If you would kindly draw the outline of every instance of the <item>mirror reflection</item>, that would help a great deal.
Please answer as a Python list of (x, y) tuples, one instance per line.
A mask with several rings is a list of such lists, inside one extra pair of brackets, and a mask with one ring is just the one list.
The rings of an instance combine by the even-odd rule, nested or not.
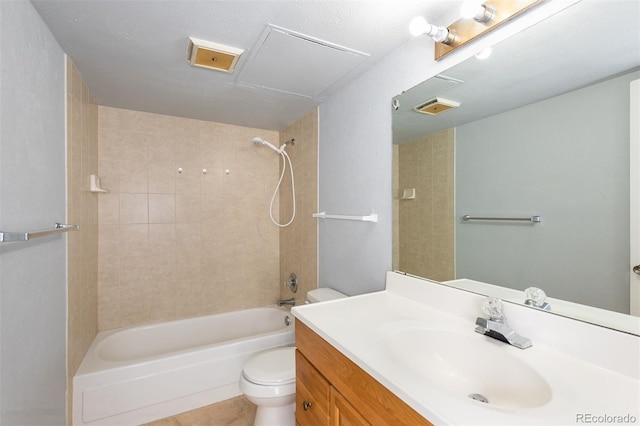
[[(393, 114), (394, 172), (394, 268), (411, 274), (439, 281), (467, 278), (519, 290), (534, 286), (542, 288), (550, 297), (626, 314), (630, 314), (630, 204), (629, 199), (630, 83), (640, 78), (640, 4), (636, 1), (583, 1), (494, 47), (491, 56), (483, 61), (474, 57), (395, 97), (400, 106)], [(436, 115), (421, 114), (413, 109), (427, 102), (460, 105)], [(540, 215), (540, 222), (504, 220), (460, 220), (463, 215), (492, 218), (528, 218)], [(618, 34), (614, 43), (601, 37), (610, 30)]]

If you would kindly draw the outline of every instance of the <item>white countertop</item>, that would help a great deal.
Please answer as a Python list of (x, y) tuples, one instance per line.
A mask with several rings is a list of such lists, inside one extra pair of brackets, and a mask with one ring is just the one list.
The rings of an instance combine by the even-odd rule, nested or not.
[[(435, 424), (571, 425), (593, 423), (594, 416), (630, 416), (640, 423), (640, 390), (639, 371), (640, 338), (515, 305), (504, 306), (508, 321), (515, 331), (532, 340), (533, 347), (522, 350), (475, 332), (475, 318), (483, 315), (479, 308), (482, 296), (390, 272), (387, 278), (387, 290), (329, 302), (301, 306), (291, 309), (295, 316), (427, 419)], [(399, 361), (387, 338), (395, 331), (410, 327), (435, 330), (462, 335), (474, 345), (490, 345), (525, 363), (541, 375), (551, 388), (551, 399), (543, 405), (531, 408), (505, 408), (482, 403), (436, 386)], [(501, 365), (486, 365), (495, 372), (496, 383), (501, 380)]]

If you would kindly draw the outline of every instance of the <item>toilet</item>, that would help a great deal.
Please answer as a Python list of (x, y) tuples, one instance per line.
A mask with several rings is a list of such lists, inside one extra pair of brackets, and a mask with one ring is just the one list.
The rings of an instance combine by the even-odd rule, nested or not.
[[(254, 424), (256, 426), (295, 426), (295, 347), (283, 347), (263, 351), (253, 356), (246, 362), (239, 381), (240, 389), (251, 403), (256, 404), (257, 408)], [(312, 303), (321, 302), (343, 298), (348, 296), (329, 288), (318, 288), (307, 292), (305, 303)]]

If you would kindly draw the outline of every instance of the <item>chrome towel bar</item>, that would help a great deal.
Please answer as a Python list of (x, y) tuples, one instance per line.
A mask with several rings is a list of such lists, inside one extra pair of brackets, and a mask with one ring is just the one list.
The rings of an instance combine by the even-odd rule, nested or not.
[(8, 232), (0, 231), (0, 242), (22, 242), (31, 240), (37, 238), (68, 232), (72, 230), (78, 230), (80, 229), (79, 225), (56, 223), (53, 229), (41, 230), (42, 231), (19, 232)]
[(541, 216), (521, 217), (478, 217), (466, 215), (461, 217), (462, 221), (470, 221), (474, 220), (485, 221), (525, 221), (535, 223), (541, 222)]

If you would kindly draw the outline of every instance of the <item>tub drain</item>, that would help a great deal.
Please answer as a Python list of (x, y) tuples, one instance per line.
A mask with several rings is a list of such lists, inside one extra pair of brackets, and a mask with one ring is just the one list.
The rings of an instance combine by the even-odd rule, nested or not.
[(482, 395), (477, 393), (472, 393), (474, 394), (467, 395), (472, 399), (483, 403), (487, 403), (489, 402), (487, 398), (486, 397)]

